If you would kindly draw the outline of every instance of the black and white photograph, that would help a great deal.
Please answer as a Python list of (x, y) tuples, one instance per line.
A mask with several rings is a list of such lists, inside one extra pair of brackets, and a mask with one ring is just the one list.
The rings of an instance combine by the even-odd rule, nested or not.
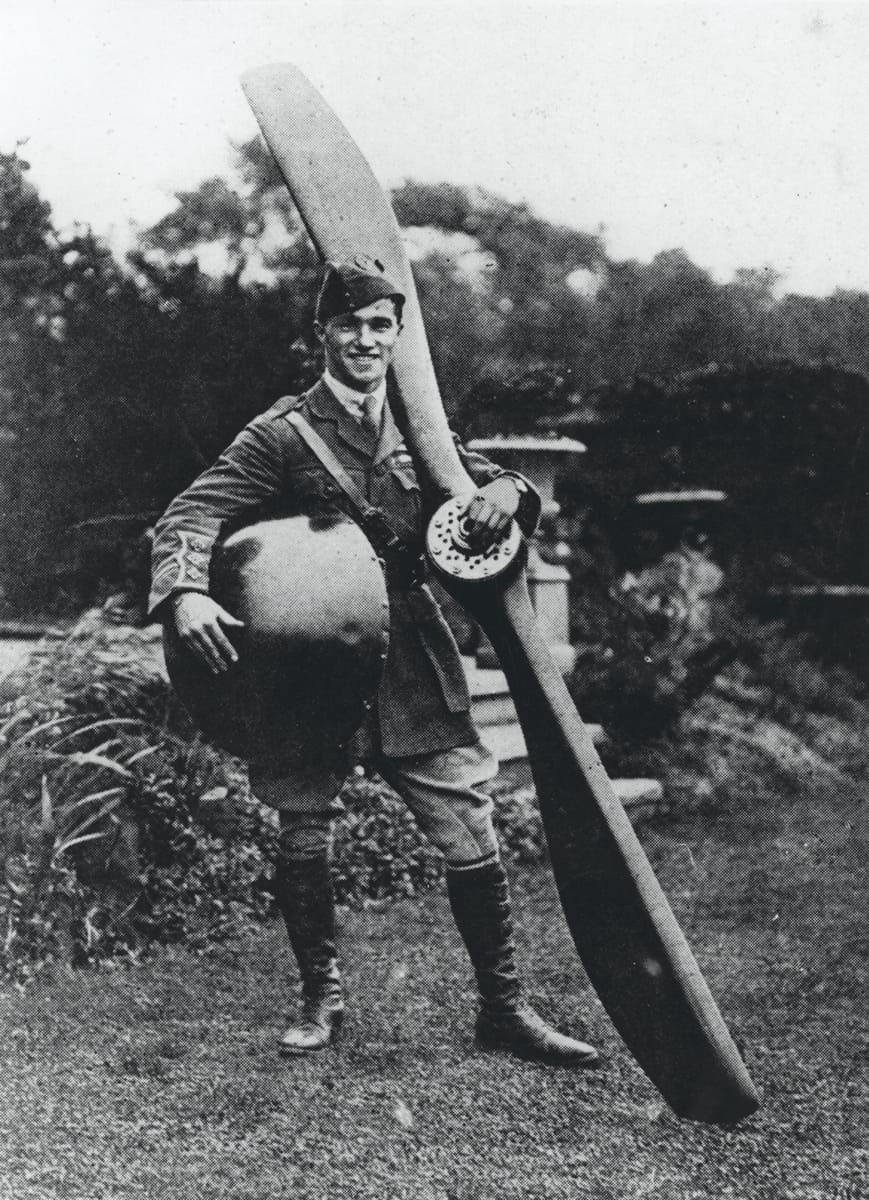
[(869, 1194), (869, 151), (869, 8), (859, 2), (458, 0), (10, 0), (0, 21), (0, 1200), (859, 1200)]

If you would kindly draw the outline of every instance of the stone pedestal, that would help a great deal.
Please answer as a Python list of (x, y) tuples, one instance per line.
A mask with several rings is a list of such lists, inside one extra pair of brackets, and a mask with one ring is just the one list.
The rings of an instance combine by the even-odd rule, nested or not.
[(528, 435), (474, 439), (468, 447), (483, 454), (500, 465), (525, 476), (539, 492), (543, 505), (540, 529), (529, 545), (528, 566), (529, 589), (538, 622), (555, 660), (565, 674), (573, 668), (574, 654), (570, 642), (569, 615), (569, 573), (563, 562), (569, 552), (555, 537), (555, 522), (561, 509), (553, 495), (559, 471), (568, 457), (585, 452), (584, 444), (574, 439), (563, 437), (548, 438)]
[(657, 548), (656, 559), (682, 543), (694, 546), (709, 543), (728, 499), (727, 494), (720, 489), (699, 488), (674, 491), (660, 491), (641, 493), (634, 497), (635, 540), (653, 538)]

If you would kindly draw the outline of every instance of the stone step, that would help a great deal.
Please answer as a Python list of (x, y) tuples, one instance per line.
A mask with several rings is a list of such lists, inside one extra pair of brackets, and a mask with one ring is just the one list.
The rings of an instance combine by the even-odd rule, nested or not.
[[(473, 659), (463, 659), (472, 701), (472, 709), (475, 722), (479, 727), (514, 724), (517, 720), (517, 715), (504, 674), (500, 669), (482, 668), (477, 666)], [(601, 726), (591, 726), (593, 738), (597, 744), (605, 740), (605, 734)]]
[[(517, 715), (504, 674), (500, 669), (484, 668), (478, 666), (473, 659), (464, 658), (463, 662), (472, 700), (472, 709), (474, 720), (478, 727), (506, 726), (517, 725)], [(605, 732), (600, 725), (589, 725), (593, 739), (597, 745), (605, 740)], [(515, 733), (508, 737), (515, 739)], [(521, 731), (519, 737), (521, 743)]]
[[(480, 737), (498, 759), (501, 767), (501, 775), (510, 779), (512, 783), (525, 786), (532, 782), (523, 735), (518, 722), (480, 727)], [(616, 778), (611, 780), (617, 796), (624, 807), (633, 817), (644, 816), (659, 810), (664, 794), (661, 782), (650, 778)], [(601, 726), (588, 726), (594, 740), (599, 743), (605, 736)]]
[(509, 692), (505, 675), (500, 669), (479, 667), (473, 658), (463, 657), (462, 661), (472, 697), (501, 695)]
[(518, 722), (509, 723), (479, 727), (480, 738), (502, 765), (516, 761), (523, 761), (527, 759), (527, 752), (522, 731)]
[(633, 812), (641, 808), (652, 809), (663, 800), (664, 793), (663, 786), (659, 780), (648, 778), (623, 778), (611, 780), (618, 797), (625, 808)]
[(471, 696), (475, 699), (481, 699), (509, 695), (509, 689), (505, 675), (499, 668), (479, 666), (474, 659), (463, 656), (462, 660)]
[(517, 717), (515, 706), (508, 692), (502, 695), (472, 697), (472, 712), (475, 723), (478, 727), (502, 725), (516, 723)]
[(463, 662), (472, 700), (472, 709), (475, 722), (478, 726), (486, 726), (515, 723), (517, 718), (505, 676), (501, 670), (479, 667), (474, 660), (465, 658)]
[[(480, 737), (501, 763), (521, 761), (527, 760), (527, 751), (522, 730), (517, 720), (485, 725), (478, 722)], [(607, 739), (602, 726), (595, 724), (586, 725), (595, 745), (599, 745)], [(476, 719), (476, 706), (472, 710)]]

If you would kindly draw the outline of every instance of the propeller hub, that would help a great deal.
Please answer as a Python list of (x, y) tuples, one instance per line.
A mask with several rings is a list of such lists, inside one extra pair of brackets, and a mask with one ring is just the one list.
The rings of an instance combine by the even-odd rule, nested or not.
[(459, 496), (446, 501), (434, 514), (429, 524), (426, 539), (426, 550), (433, 567), (443, 575), (467, 582), (480, 582), (492, 579), (504, 573), (514, 561), (521, 548), (522, 540), (518, 525), (512, 521), (506, 534), (496, 543), (483, 552), (473, 549), (468, 542), (468, 531), (464, 516), (468, 498)]

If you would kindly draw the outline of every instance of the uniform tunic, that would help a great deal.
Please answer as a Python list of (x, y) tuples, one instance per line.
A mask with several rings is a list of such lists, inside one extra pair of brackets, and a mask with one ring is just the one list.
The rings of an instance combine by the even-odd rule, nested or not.
[[(215, 543), (223, 534), (258, 519), (284, 514), (319, 501), (357, 516), (334, 481), (302, 442), (285, 415), (297, 408), (331, 449), (370, 502), (382, 510), (390, 526), (411, 551), (423, 555), (425, 525), (419, 485), (410, 455), (386, 404), (379, 439), (359, 425), (322, 380), (302, 397), (285, 397), (247, 425), (220, 458), (175, 499), (155, 526), (149, 611), (156, 614), (170, 594), (178, 590), (209, 591), (209, 565)], [(470, 697), (457, 645), (430, 589), (420, 580), (413, 581), (387, 563), (387, 588), (390, 607), (390, 641), (377, 701), (381, 750), (388, 758), (427, 754), (476, 743), (477, 735), (470, 717)], [(463, 463), (476, 483), (482, 484), (508, 472), (458, 446)], [(534, 531), (540, 512), (539, 496), (529, 488), (516, 515), (525, 532)]]

